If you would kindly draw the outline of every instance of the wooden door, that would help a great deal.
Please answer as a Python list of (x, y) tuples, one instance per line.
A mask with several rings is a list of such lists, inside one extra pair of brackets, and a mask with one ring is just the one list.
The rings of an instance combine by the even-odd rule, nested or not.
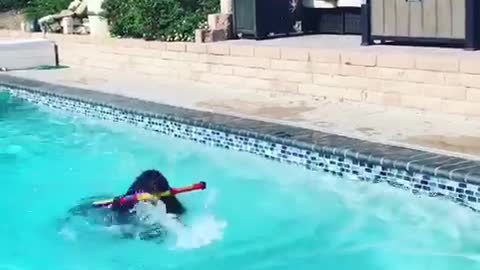
[(371, 0), (371, 19), (372, 35), (380, 36), (401, 37), (445, 38), (456, 39), (465, 39), (465, 0)]

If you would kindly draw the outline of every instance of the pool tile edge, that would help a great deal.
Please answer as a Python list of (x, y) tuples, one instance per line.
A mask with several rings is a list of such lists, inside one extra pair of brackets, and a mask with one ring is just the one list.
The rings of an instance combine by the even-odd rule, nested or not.
[[(384, 182), (410, 190), (414, 193), (445, 197), (476, 210), (480, 210), (480, 162), (413, 149), (382, 144), (296, 127), (208, 112), (200, 111), (84, 89), (59, 85), (2, 74), (0, 74), (0, 85), (12, 89), (15, 95), (46, 106), (68, 99), (74, 102), (56, 109), (65, 109), (69, 106), (73, 107), (79, 104), (87, 104), (89, 109), (82, 113), (95, 117), (97, 112), (112, 110), (134, 116), (139, 116), (124, 121), (147, 128), (146, 119), (152, 123), (153, 119), (162, 119), (164, 125), (170, 125), (169, 130), (161, 133), (192, 139), (191, 135), (181, 135), (175, 134), (181, 127), (186, 130), (190, 127), (197, 127), (209, 130), (211, 136), (216, 137), (214, 145), (229, 148), (228, 142), (224, 143), (220, 138), (232, 141), (237, 139), (227, 138), (230, 133), (239, 137), (244, 144), (248, 140), (247, 146), (239, 146), (237, 150), (251, 152), (262, 155), (267, 158), (300, 165), (313, 170), (322, 170), (332, 174), (363, 181)], [(255, 143), (250, 143), (249, 138), (253, 139)]]

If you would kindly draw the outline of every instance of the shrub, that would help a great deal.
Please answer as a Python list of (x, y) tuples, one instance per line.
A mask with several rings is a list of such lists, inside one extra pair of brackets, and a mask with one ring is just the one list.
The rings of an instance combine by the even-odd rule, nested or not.
[(219, 6), (219, 0), (105, 0), (103, 7), (105, 10), (105, 15), (108, 20), (110, 25), (111, 33), (116, 36), (139, 38), (154, 39), (166, 41), (193, 41), (195, 29), (202, 27), (205, 25), (208, 14), (218, 12)]
[(13, 10), (17, 10), (21, 9), (25, 7), (27, 3), (27, 0), (0, 0), (0, 12)]
[(38, 19), (44, 16), (57, 13), (63, 10), (68, 8), (68, 6), (72, 0), (29, 0), (26, 6), (23, 10), (25, 15), (27, 19), (34, 20)]

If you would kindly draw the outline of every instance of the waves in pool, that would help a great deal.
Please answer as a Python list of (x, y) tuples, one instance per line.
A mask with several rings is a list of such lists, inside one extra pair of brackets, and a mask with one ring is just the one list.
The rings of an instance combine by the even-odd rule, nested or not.
[[(199, 215), (195, 215), (188, 220), (188, 224), (183, 223), (177, 216), (167, 213), (166, 206), (160, 201), (155, 205), (150, 203), (142, 202), (137, 203), (130, 213), (128, 222), (118, 222), (115, 214), (109, 208), (95, 208), (91, 207), (92, 202), (103, 197), (85, 199), (77, 206), (70, 209), (67, 217), (59, 222), (59, 232), (71, 240), (76, 240), (79, 232), (86, 236), (91, 234), (92, 232), (111, 233), (112, 237), (121, 237), (127, 239), (152, 241), (158, 243), (166, 244), (171, 249), (189, 249), (202, 247), (223, 238), (223, 232), (226, 227), (226, 222), (215, 217), (214, 214), (209, 212), (207, 203)], [(215, 193), (208, 191), (206, 202), (212, 202), (212, 199)]]
[[(0, 100), (0, 170), (1, 176), (0, 269), (73, 269), (153, 269), (300, 269), (304, 270), (329, 269), (435, 269), (440, 270), (463, 269), (480, 269), (479, 249), (480, 235), (479, 215), (446, 201), (416, 196), (384, 184), (361, 183), (266, 160), (249, 154), (228, 151), (144, 131), (131, 126), (94, 120), (43, 109), (2, 94)], [(174, 187), (201, 181), (209, 183), (207, 190), (177, 195), (187, 209), (187, 214), (178, 220), (167, 214), (164, 205), (138, 204), (134, 210), (135, 224), (117, 225), (109, 213), (98, 210), (80, 214), (78, 207), (93, 200), (122, 194), (139, 173), (148, 169), (160, 169)]]

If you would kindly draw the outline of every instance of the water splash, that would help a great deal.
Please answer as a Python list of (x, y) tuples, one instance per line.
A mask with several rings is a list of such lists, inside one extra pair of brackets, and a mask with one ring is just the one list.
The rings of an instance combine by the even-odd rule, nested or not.
[(72, 241), (76, 241), (77, 239), (77, 235), (76, 231), (71, 229), (72, 228), (66, 227), (61, 227), (58, 233), (66, 240)]
[(155, 205), (147, 203), (138, 203), (133, 210), (141, 223), (148, 226), (151, 225), (160, 225), (168, 231), (168, 233), (175, 235), (174, 236), (172, 249), (190, 249), (202, 247), (223, 239), (223, 233), (227, 226), (227, 222), (216, 218), (214, 214), (209, 212), (208, 209), (214, 202), (216, 197), (216, 192), (208, 193), (206, 201), (204, 203), (204, 209), (201, 214), (192, 217), (190, 224), (183, 224), (175, 215), (166, 213), (166, 207), (161, 201)]
[(193, 210), (186, 218), (184, 223), (175, 215), (167, 213), (165, 205), (160, 201), (155, 205), (148, 203), (139, 202), (131, 211), (134, 217), (130, 220), (132, 224), (117, 224), (114, 217), (106, 212), (96, 209), (84, 210), (82, 205), (71, 210), (72, 215), (61, 223), (58, 233), (64, 240), (71, 241), (77, 241), (79, 237), (102, 238), (108, 235), (117, 237), (141, 240), (153, 240), (162, 243), (171, 241), (171, 249), (188, 249), (199, 248), (213, 243), (222, 240), (224, 231), (227, 226), (226, 222), (217, 218), (209, 209), (215, 203), (217, 194), (215, 190), (208, 192), (206, 197), (199, 211)]
[(204, 203), (204, 209), (208, 211), (208, 209), (212, 206), (213, 206), (217, 199), (218, 194), (218, 190), (214, 188), (212, 188), (207, 193), (206, 192), (207, 196)]
[[(386, 183), (376, 184), (358, 182), (352, 185), (345, 181), (331, 182), (327, 185), (317, 185), (316, 189), (325, 194), (336, 194), (337, 200), (342, 204), (340, 211), (348, 211), (352, 218), (348, 219), (335, 232), (338, 236), (333, 244), (329, 248), (333, 251), (355, 253), (372, 249), (388, 251), (398, 254), (419, 255), (426, 257), (449, 257), (462, 258), (477, 262), (478, 258), (471, 255), (476, 253), (477, 248), (475, 244), (480, 240), (480, 225), (478, 221), (478, 214), (466, 208), (462, 208), (449, 201), (424, 196), (420, 197), (387, 185)], [(358, 235), (371, 235), (358, 240)], [(374, 229), (379, 232), (373, 233)]]

